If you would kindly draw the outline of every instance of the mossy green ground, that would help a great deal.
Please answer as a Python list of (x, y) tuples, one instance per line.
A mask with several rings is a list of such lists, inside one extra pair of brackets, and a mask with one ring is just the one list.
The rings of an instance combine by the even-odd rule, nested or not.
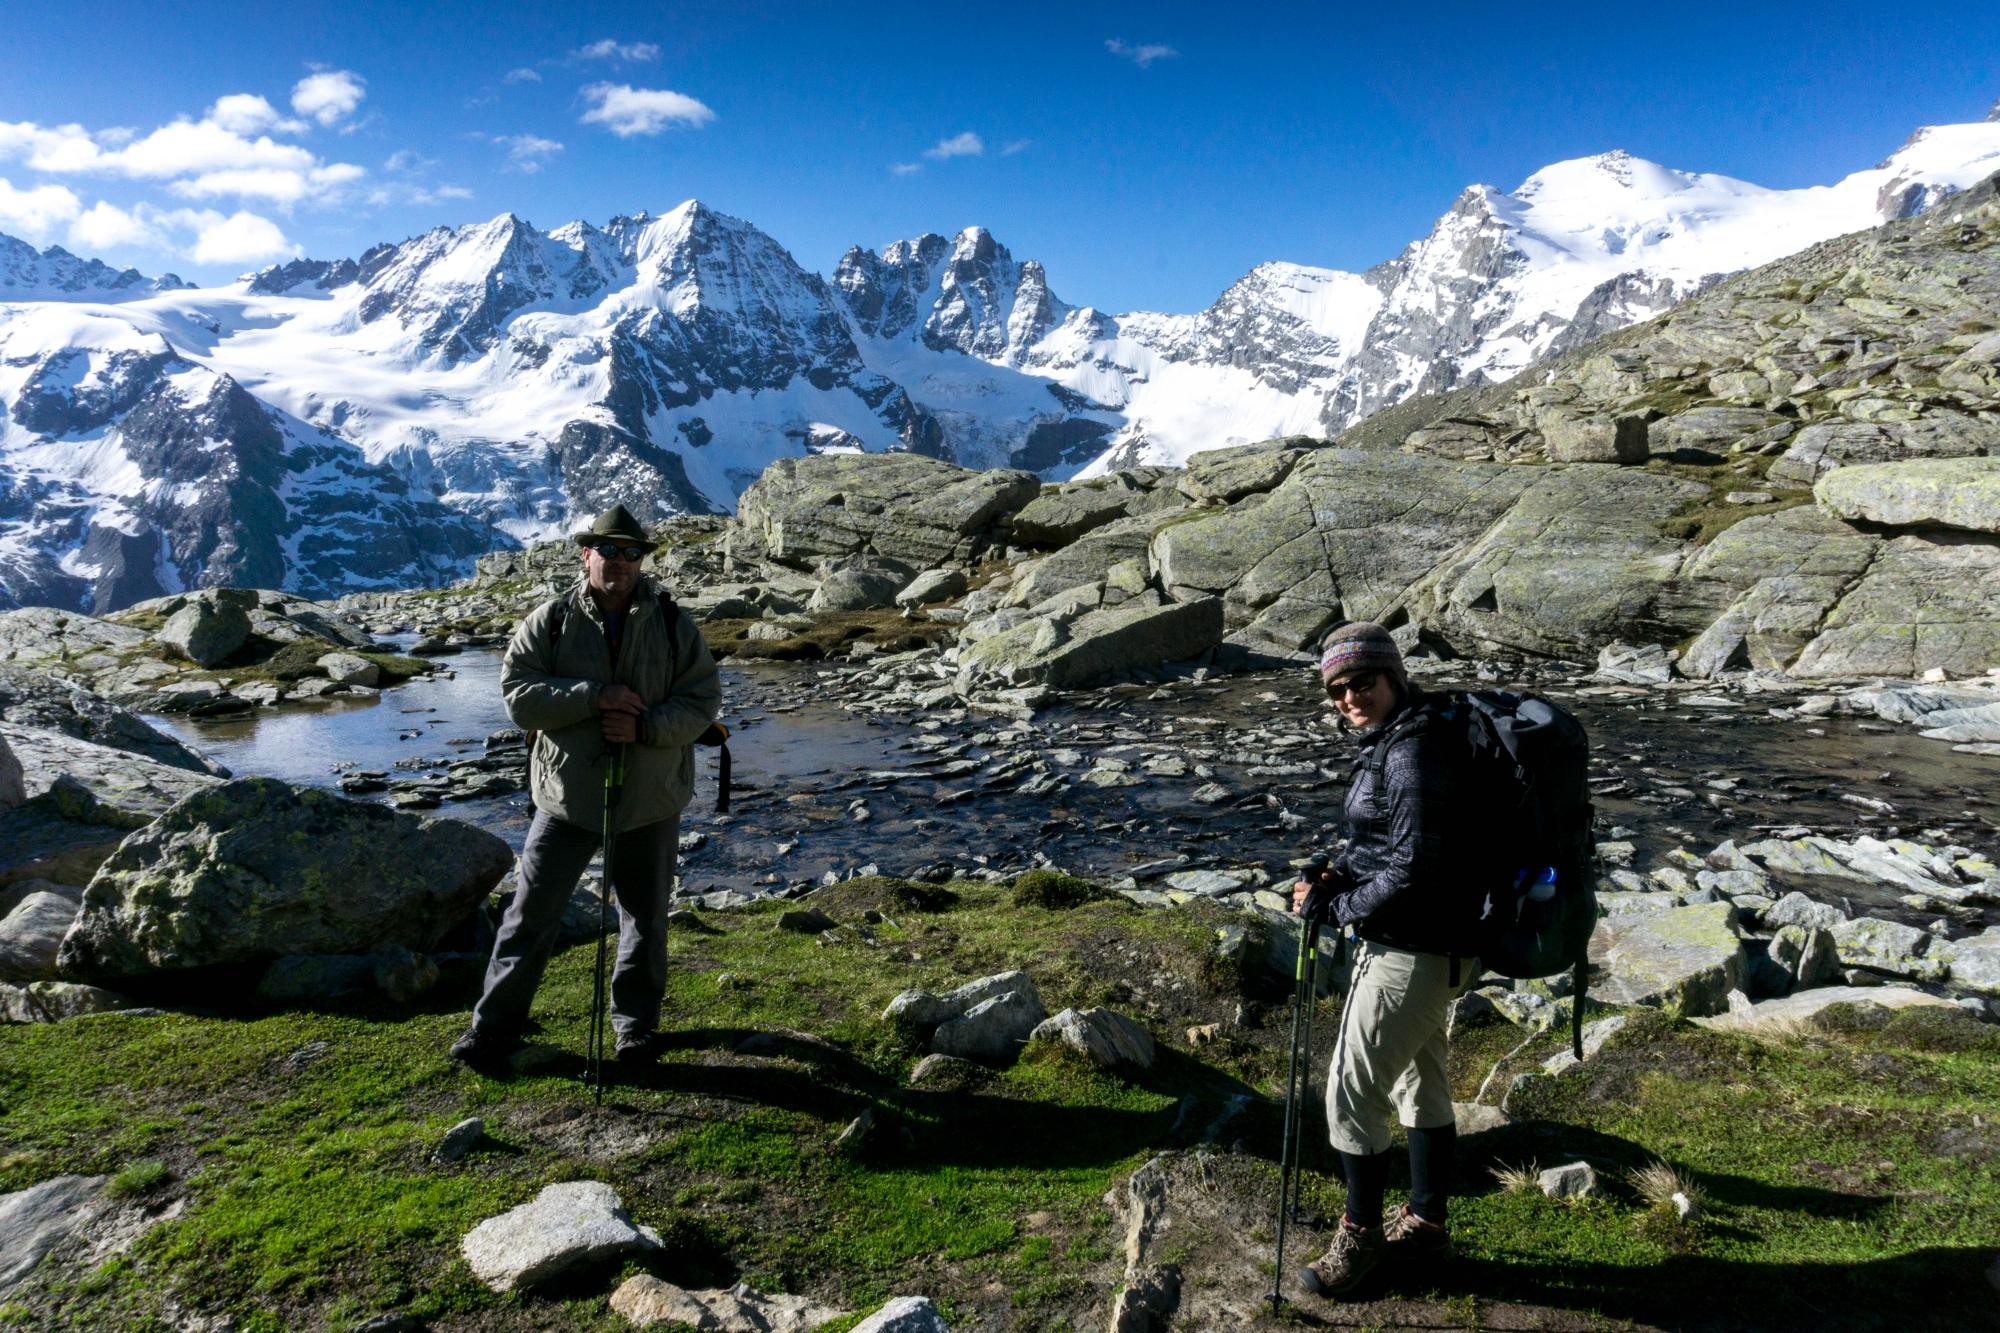
[[(456, 1070), (445, 1051), (466, 1020), (462, 1006), (412, 1015), (283, 1013), (247, 1019), (170, 1014), (0, 1029), (0, 1191), (74, 1172), (114, 1175), (122, 1203), (185, 1207), (122, 1255), (91, 1266), (61, 1254), (0, 1305), (0, 1327), (165, 1329), (179, 1310), (231, 1313), (242, 1329), (348, 1329), (387, 1309), (415, 1314), (441, 1329), (617, 1329), (605, 1273), (538, 1295), (496, 1297), (475, 1280), (457, 1253), (465, 1231), (560, 1179), (603, 1178), (669, 1245), (652, 1270), (692, 1286), (744, 1280), (858, 1311), (906, 1290), (931, 1293), (960, 1328), (1099, 1328), (1122, 1273), (1123, 1231), (1103, 1196), (1156, 1152), (1192, 1148), (1220, 1120), (1215, 1149), (1240, 1165), (1252, 1195), (1274, 1193), (1278, 1110), (1266, 1100), (1225, 1121), (1230, 1098), (1279, 1086), (1289, 1032), (1283, 993), (1237, 994), (1224, 970), (1202, 966), (1224, 909), (1151, 910), (1041, 882), (935, 888), (855, 880), (812, 901), (847, 926), (820, 938), (776, 931), (777, 904), (704, 917), (674, 934), (669, 1020), (676, 1043), (659, 1066), (615, 1082), (598, 1109), (578, 1082), (591, 989), (589, 945), (558, 956), (536, 1006), (541, 1030), (519, 1076), (499, 1081)], [(1744, 1327), (1815, 1322), (1822, 1327), (1970, 1327), (1993, 1308), (1979, 1273), (2000, 1243), (2000, 1059), (1991, 1040), (1890, 1026), (1765, 1043), (1648, 1016), (1583, 1069), (1542, 1087), (1533, 1120), (1468, 1141), (1454, 1263), (1420, 1278), (1394, 1277), (1355, 1306), (1290, 1307), (1283, 1322), (1404, 1325)], [(940, 989), (1015, 965), (1032, 974), (1049, 1006), (1108, 1004), (1143, 1018), (1162, 1041), (1159, 1068), (1133, 1083), (1045, 1054), (950, 1089), (906, 1086), (915, 1057), (877, 1015), (906, 986)], [(1572, 1207), (1496, 1189), (1487, 1168), (1581, 1157), (1613, 1179), (1612, 1197)], [(1692, 1228), (1652, 1216), (1615, 1174), (1663, 1158), (1706, 1190), (1710, 1211)], [(1465, 1098), (1522, 1033), (1504, 1025), (1458, 1034), (1453, 1079)], [(490, 1141), (453, 1166), (430, 1160), (446, 1128), (470, 1114), (484, 1117)], [(859, 1154), (835, 1151), (840, 1129), (871, 1107), (879, 1127)], [(1559, 1046), (1550, 1034), (1503, 1069), (1495, 1088)], [(1331, 1215), (1340, 1189), (1309, 1173), (1306, 1203)], [(1338, 1000), (1319, 1009), (1320, 1070), (1335, 1032)], [(1209, 1022), (1223, 1035), (1190, 1050), (1184, 1029)]]

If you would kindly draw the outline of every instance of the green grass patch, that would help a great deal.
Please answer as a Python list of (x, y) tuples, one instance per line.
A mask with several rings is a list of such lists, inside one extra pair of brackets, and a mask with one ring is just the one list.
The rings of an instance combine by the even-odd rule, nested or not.
[[(1193, 1149), (1215, 1124), (1216, 1195), (1248, 1201), (1228, 1244), (1269, 1245), (1257, 1222), (1274, 1182), (1290, 1010), (1201, 979), (1219, 926), (1239, 919), (1211, 901), (1154, 911), (1049, 874), (1002, 884), (851, 880), (810, 899), (846, 925), (883, 918), (826, 942), (772, 929), (782, 903), (703, 915), (706, 930), (675, 933), (666, 1026), (675, 1041), (657, 1068), (621, 1075), (598, 1109), (577, 1082), (592, 992), (588, 944), (554, 958), (536, 1005), (535, 1057), (510, 1081), (459, 1072), (444, 1053), (466, 1017), (448, 1001), (407, 1017), (288, 1013), (233, 1018), (182, 1014), (0, 1029), (0, 1191), (71, 1173), (109, 1175), (121, 1200), (180, 1211), (109, 1263), (40, 1269), (0, 1307), (0, 1327), (167, 1329), (189, 1311), (231, 1316), (242, 1329), (351, 1328), (391, 1310), (449, 1327), (507, 1330), (617, 1328), (603, 1301), (611, 1280), (506, 1298), (485, 1290), (458, 1257), (470, 1227), (562, 1180), (601, 1179), (671, 1244), (645, 1267), (681, 1284), (797, 1291), (860, 1315), (890, 1296), (923, 1289), (957, 1322), (1028, 1329), (1099, 1327), (1122, 1272), (1123, 1229), (1103, 1198), (1152, 1155)], [(1460, 1260), (1366, 1316), (1378, 1324), (1434, 1326), (1438, 1309), (1465, 1308), (1499, 1326), (1767, 1327), (1776, 1283), (1830, 1326), (1886, 1326), (1917, 1309), (1938, 1327), (1975, 1325), (1978, 1269), (2000, 1245), (2000, 1053), (1994, 1031), (1954, 1009), (1880, 1016), (1861, 1008), (1776, 1043), (1642, 1014), (1587, 1065), (1519, 1094), (1521, 1121), (1466, 1141), (1452, 1222)], [(910, 986), (940, 991), (1009, 967), (1029, 972), (1049, 1009), (1105, 1003), (1144, 1020), (1161, 1046), (1155, 1069), (1127, 1079), (1052, 1048), (958, 1086), (909, 1086), (914, 1053), (879, 1018), (890, 998)], [(1493, 1166), (1581, 1160), (1597, 1165), (1607, 1195), (1575, 1205), (1498, 1188)], [(1450, 1070), (1462, 1100), (1526, 1034), (1504, 1022), (1457, 1033)], [(1317, 1105), (1309, 1105), (1304, 1204), (1329, 1216), (1343, 1202)], [(1670, 1215), (1641, 1173), (1664, 1166), (1705, 1197), (1694, 1222)], [(432, 1160), (447, 1127), (472, 1114), (485, 1119), (487, 1140), (459, 1163)], [(1488, 1100), (1567, 1042), (1560, 1024), (1503, 1065)], [(1319, 1071), (1338, 1031), (1338, 998), (1317, 1007)], [(866, 1112), (876, 1127), (860, 1152), (836, 1152), (834, 1138)], [(1174, 1240), (1195, 1282), (1209, 1242)], [(1211, 1022), (1225, 1035), (1189, 1050), (1181, 1030)]]

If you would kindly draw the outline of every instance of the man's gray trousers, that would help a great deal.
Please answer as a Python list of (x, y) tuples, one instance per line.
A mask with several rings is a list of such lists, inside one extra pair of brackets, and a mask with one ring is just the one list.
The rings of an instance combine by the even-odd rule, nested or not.
[[(497, 1039), (515, 1039), (525, 1026), (532, 1000), (551, 953), (561, 919), (580, 876), (599, 847), (600, 830), (576, 826), (537, 809), (519, 861), (518, 888), (500, 926), (484, 981), (484, 992), (473, 1012), (473, 1031)], [(667, 983), (667, 922), (676, 867), (679, 817), (675, 816), (615, 835), (608, 862), (618, 921), (618, 948), (610, 1001), (612, 1029), (620, 1042), (642, 1037), (656, 1030)]]

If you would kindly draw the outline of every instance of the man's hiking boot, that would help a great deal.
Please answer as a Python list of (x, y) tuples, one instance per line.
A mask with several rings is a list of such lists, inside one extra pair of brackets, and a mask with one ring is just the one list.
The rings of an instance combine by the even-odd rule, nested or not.
[(613, 1058), (622, 1065), (649, 1065), (657, 1063), (666, 1046), (665, 1036), (657, 1031), (618, 1038), (615, 1045)]
[(1451, 1244), (1448, 1230), (1445, 1226), (1427, 1221), (1413, 1213), (1405, 1203), (1383, 1227), (1384, 1241), (1388, 1255), (1394, 1259), (1439, 1256), (1448, 1252)]
[(1342, 1296), (1353, 1290), (1382, 1261), (1386, 1251), (1383, 1228), (1379, 1226), (1365, 1228), (1354, 1226), (1343, 1213), (1333, 1242), (1323, 1256), (1300, 1271), (1300, 1280), (1308, 1292), (1324, 1297)]
[(520, 1044), (516, 1041), (491, 1037), (474, 1029), (468, 1031), (449, 1048), (452, 1058), (462, 1065), (476, 1072), (492, 1077), (503, 1076), (512, 1072), (511, 1057)]

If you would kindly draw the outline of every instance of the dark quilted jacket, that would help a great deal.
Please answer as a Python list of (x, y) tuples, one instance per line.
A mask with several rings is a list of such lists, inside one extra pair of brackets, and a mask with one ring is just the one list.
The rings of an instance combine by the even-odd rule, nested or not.
[[(1398, 948), (1442, 954), (1468, 953), (1469, 911), (1463, 901), (1473, 883), (1464, 866), (1478, 843), (1471, 816), (1459, 800), (1465, 744), (1448, 726), (1432, 724), (1421, 701), (1401, 711), (1382, 726), (1363, 734), (1343, 812), (1350, 841), (1336, 866), (1355, 887), (1335, 901), (1338, 920), (1364, 938)], [(1388, 745), (1379, 794), (1375, 779), (1379, 746)]]

